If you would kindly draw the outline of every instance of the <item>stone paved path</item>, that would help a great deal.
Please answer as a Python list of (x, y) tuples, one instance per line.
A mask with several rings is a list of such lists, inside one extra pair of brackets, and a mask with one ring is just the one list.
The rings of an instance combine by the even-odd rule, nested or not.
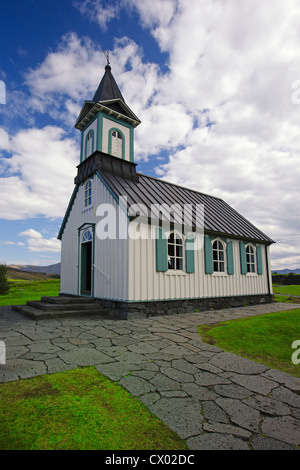
[(156, 415), (187, 442), (189, 449), (282, 450), (297, 449), (300, 444), (300, 380), (286, 374), (204, 343), (196, 329), (197, 325), (291, 309), (289, 304), (275, 304), (181, 315), (154, 317), (141, 320), (124, 321), (90, 317), (67, 319), (34, 321), (4, 307), (0, 308), (0, 339), (6, 344), (6, 365), (0, 365), (0, 383), (71, 369), (80, 366), (95, 366), (97, 370), (117, 382), (140, 400)]

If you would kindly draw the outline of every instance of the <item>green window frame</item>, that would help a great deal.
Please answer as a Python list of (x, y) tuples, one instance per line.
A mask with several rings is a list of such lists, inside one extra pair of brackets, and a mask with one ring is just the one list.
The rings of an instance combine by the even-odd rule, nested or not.
[(166, 236), (166, 234), (162, 228), (156, 228), (156, 272), (168, 272), (176, 274), (176, 272), (181, 273), (185, 272), (190, 274), (195, 272), (194, 238), (195, 237), (189, 237), (185, 238), (183, 234), (173, 231)]
[(85, 142), (85, 158), (86, 158), (92, 154), (94, 150), (94, 132), (93, 130), (89, 130), (86, 137)]
[(245, 275), (250, 274), (256, 274), (261, 275), (263, 274), (262, 251), (262, 246), (258, 245), (258, 246), (252, 243), (242, 242), (241, 240), (240, 245), (240, 256), (241, 270), (241, 274)]
[(183, 271), (184, 263), (184, 245), (182, 237), (176, 232), (171, 232), (168, 238), (167, 244), (168, 250), (168, 270), (177, 271)]
[(256, 251), (255, 247), (251, 244), (247, 244), (249, 245), (246, 245), (246, 257), (247, 273), (256, 273)]
[(205, 272), (207, 274), (211, 274), (218, 273), (223, 274), (234, 275), (234, 263), (233, 242), (226, 239), (222, 239), (208, 236), (204, 236), (204, 250)]
[(213, 256), (213, 266), (214, 272), (221, 273), (225, 273), (225, 248), (223, 242), (222, 242), (218, 239), (216, 239), (216, 240), (212, 242)]
[[(119, 158), (125, 159), (125, 137), (122, 131), (118, 128), (114, 127), (109, 130), (108, 149), (108, 153), (113, 156), (115, 156)], [(119, 155), (114, 155), (113, 152), (113, 138), (121, 140), (121, 154)]]
[(87, 207), (91, 205), (92, 203), (92, 182), (89, 180), (85, 185), (84, 197), (85, 199), (85, 207)]

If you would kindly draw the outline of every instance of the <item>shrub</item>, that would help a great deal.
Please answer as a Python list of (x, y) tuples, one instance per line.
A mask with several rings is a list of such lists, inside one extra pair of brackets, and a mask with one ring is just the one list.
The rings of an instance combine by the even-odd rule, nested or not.
[(0, 295), (3, 295), (8, 293), (10, 288), (9, 281), (8, 283), (7, 276), (7, 267), (4, 265), (0, 265)]

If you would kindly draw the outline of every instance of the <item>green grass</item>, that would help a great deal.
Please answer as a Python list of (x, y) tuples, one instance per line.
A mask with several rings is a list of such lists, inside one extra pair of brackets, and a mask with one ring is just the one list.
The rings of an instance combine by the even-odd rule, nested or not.
[(0, 306), (11, 305), (24, 305), (29, 300), (40, 300), (41, 296), (56, 296), (59, 294), (60, 286), (60, 279), (48, 279), (46, 280), (33, 281), (25, 280), (10, 280), (11, 286), (9, 293), (5, 295), (0, 295)]
[(186, 443), (167, 427), (140, 402), (120, 386), (97, 372), (93, 366), (70, 371), (2, 384), (0, 388), (1, 405), (0, 412), (0, 450), (187, 450)]
[(279, 294), (283, 294), (299, 296), (300, 298), (300, 285), (283, 285), (285, 286), (279, 285), (273, 285), (273, 289), (274, 293)]
[(225, 350), (250, 359), (268, 366), (288, 373), (300, 378), (300, 365), (293, 365), (291, 358), (294, 351), (291, 347), (293, 342), (300, 339), (300, 309), (296, 309), (283, 312), (279, 312), (224, 322), (213, 325), (204, 325), (198, 326), (198, 330), (205, 342), (218, 346)]
[(281, 295), (276, 295), (275, 293), (274, 298), (275, 302), (288, 303), (295, 304), (299, 304), (299, 300), (298, 299), (294, 297)]

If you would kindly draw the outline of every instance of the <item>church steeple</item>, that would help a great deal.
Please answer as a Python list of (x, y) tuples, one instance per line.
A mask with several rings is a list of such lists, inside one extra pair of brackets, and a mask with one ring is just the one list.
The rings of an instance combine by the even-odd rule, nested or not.
[(119, 88), (112, 74), (109, 60), (105, 68), (105, 72), (95, 93), (92, 101), (85, 101), (78, 118), (75, 127), (80, 130), (82, 134), (81, 147), (81, 157), (80, 162), (84, 160), (96, 150), (132, 162), (134, 161), (134, 128), (138, 126), (141, 122), (138, 118), (127, 105)]
[(111, 72), (111, 67), (108, 63), (105, 67), (105, 73), (93, 98), (92, 102), (101, 101), (106, 101), (114, 99), (121, 99), (125, 105), (125, 101), (117, 84)]

